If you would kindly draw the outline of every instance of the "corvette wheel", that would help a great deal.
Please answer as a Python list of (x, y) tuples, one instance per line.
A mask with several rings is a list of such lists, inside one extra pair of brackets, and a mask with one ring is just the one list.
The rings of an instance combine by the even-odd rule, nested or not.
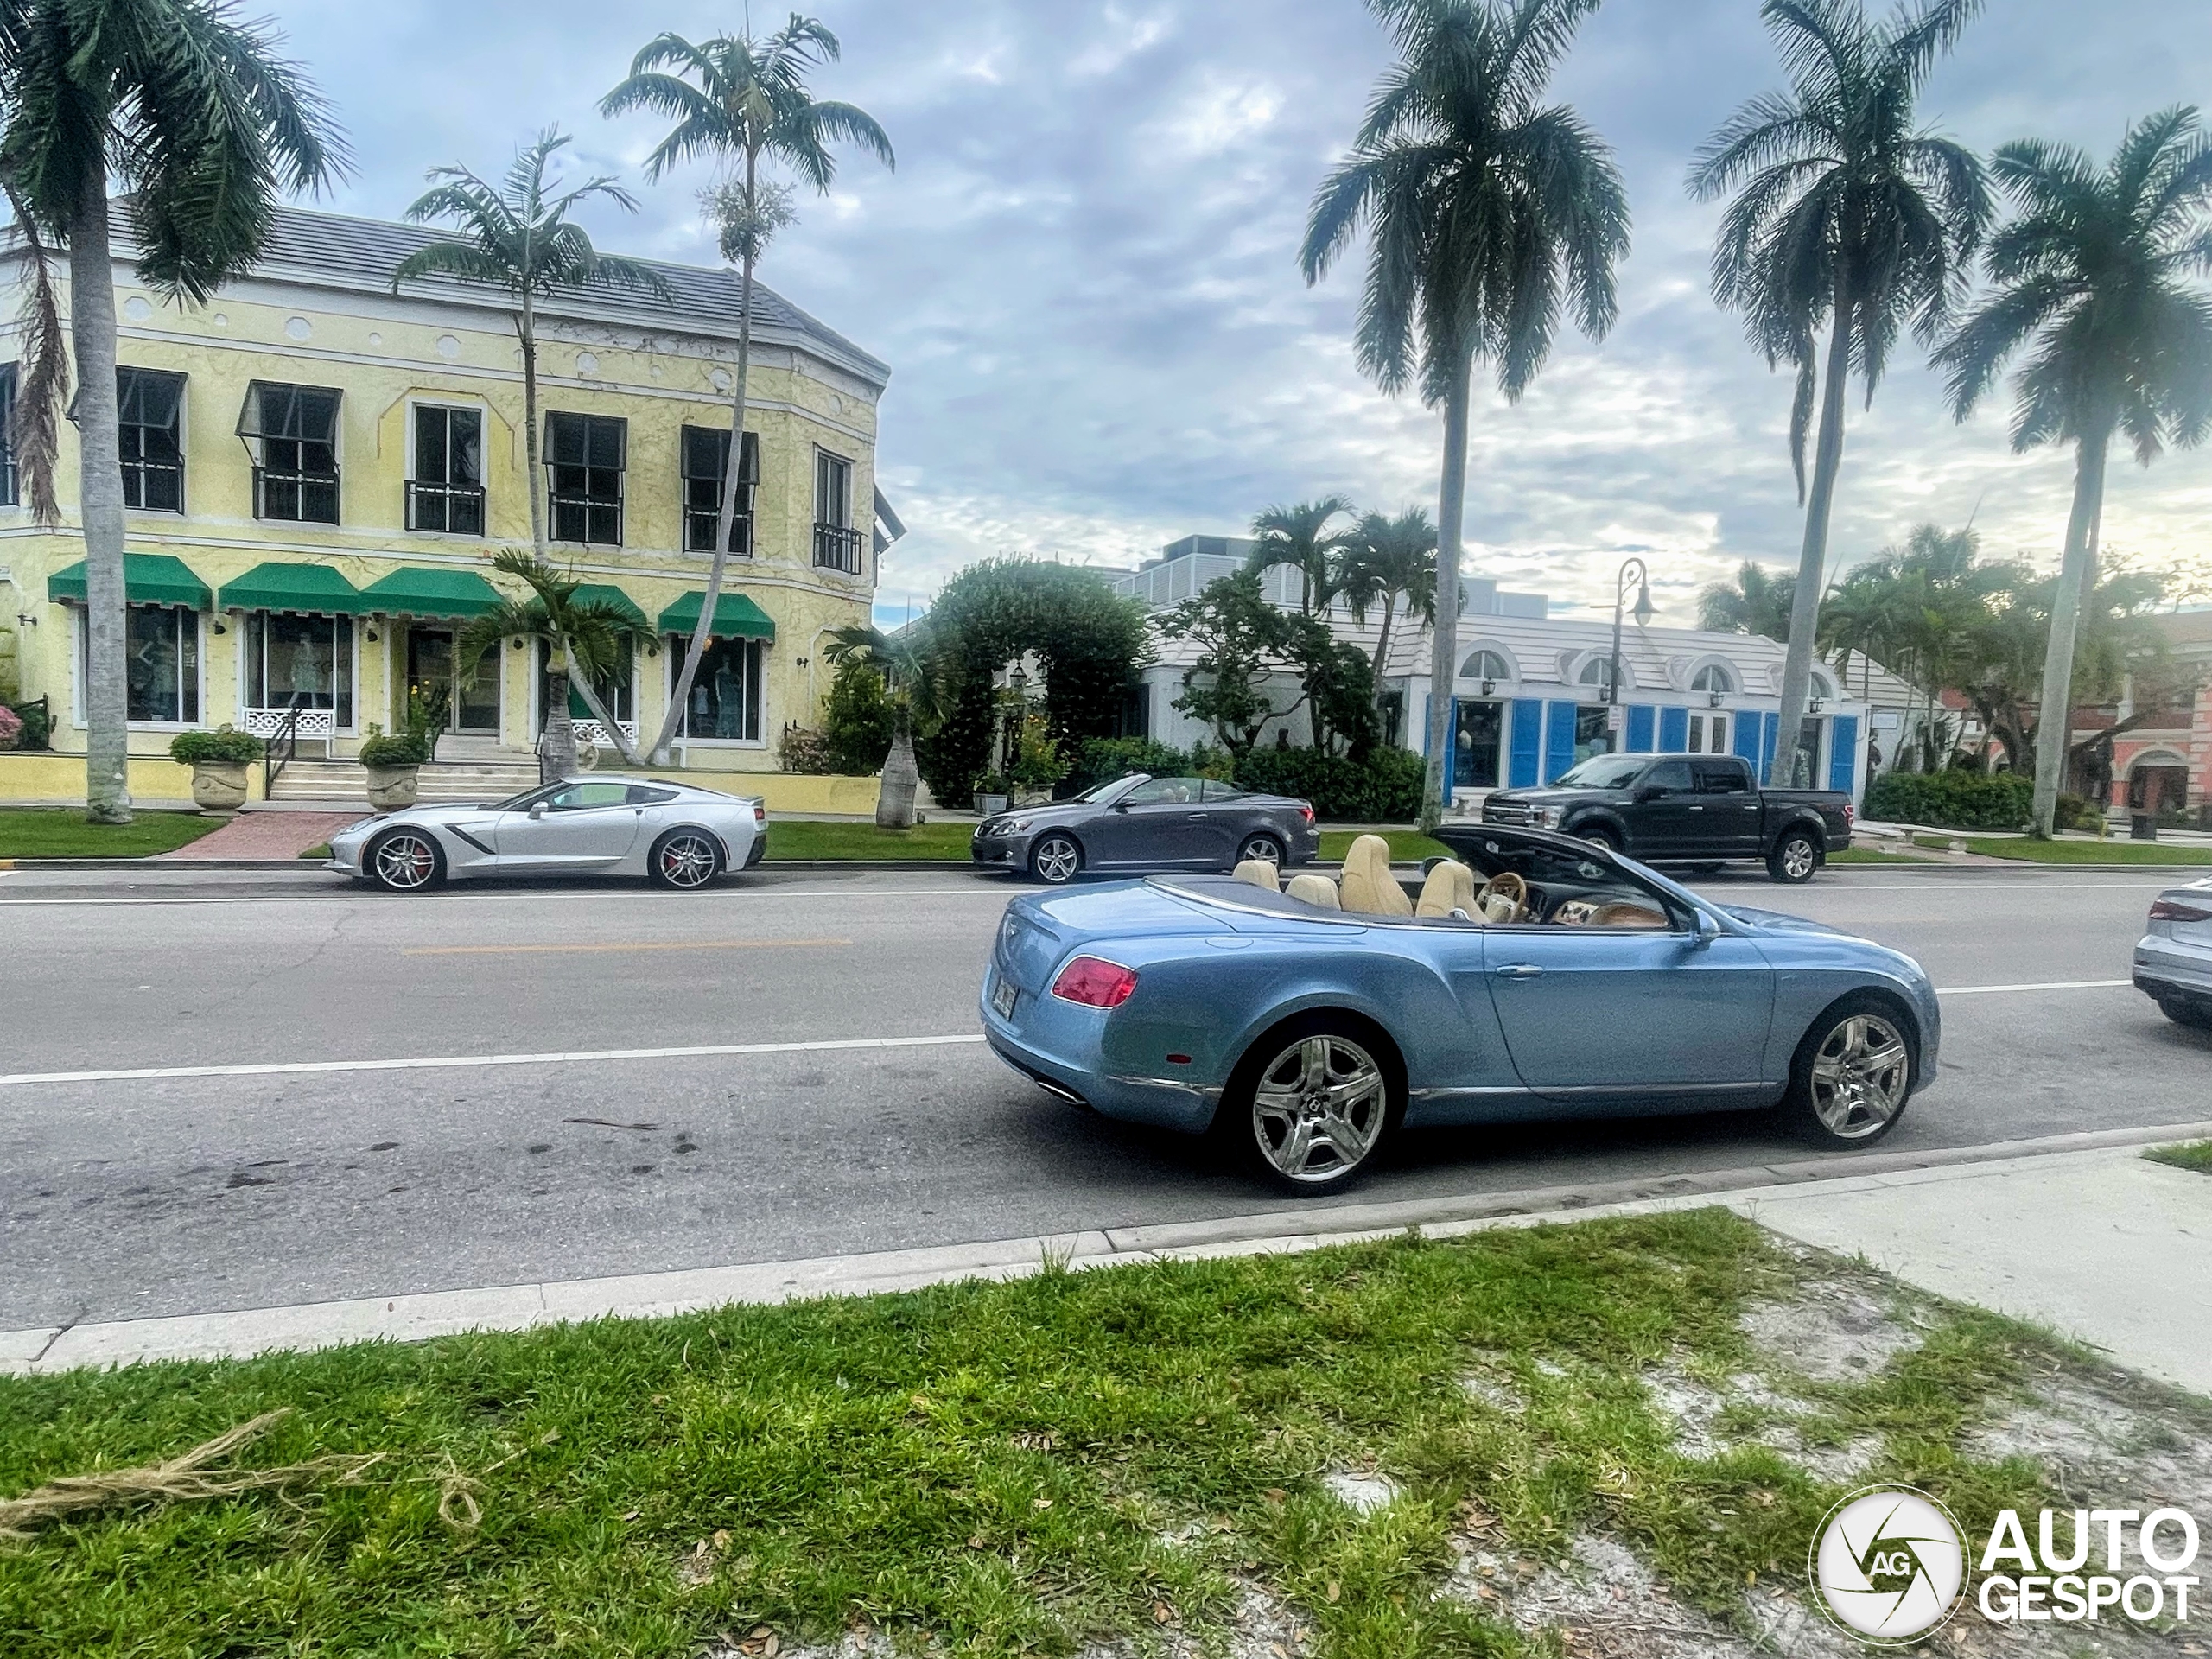
[(1793, 1064), (1790, 1092), (1783, 1108), (1799, 1133), (1818, 1143), (1837, 1147), (1866, 1146), (1887, 1135), (1900, 1117), (1912, 1090), (1914, 1060), (1902, 1018), (1884, 1000), (1868, 995), (1845, 998), (1822, 1014), (1802, 1042)]
[(655, 846), (649, 859), (652, 878), (658, 885), (672, 889), (692, 890), (705, 887), (720, 872), (721, 858), (719, 850), (707, 836), (696, 830), (678, 830), (664, 836)]
[(1247, 838), (1238, 850), (1236, 863), (1257, 861), (1274, 865), (1280, 869), (1285, 861), (1284, 849), (1280, 841), (1271, 835), (1256, 834)]
[(1335, 1192), (1350, 1184), (1370, 1160), (1402, 1111), (1402, 1091), (1394, 1065), (1376, 1052), (1373, 1037), (1347, 1022), (1324, 1015), (1293, 1023), (1268, 1034), (1247, 1058), (1223, 1102), (1224, 1128), (1242, 1141), (1242, 1148), (1261, 1173), (1277, 1184), (1307, 1196)]
[(443, 874), (442, 859), (435, 842), (424, 832), (405, 830), (391, 833), (376, 842), (369, 855), (368, 867), (374, 881), (389, 891), (402, 893), (423, 891), (435, 885)]
[(1071, 837), (1062, 834), (1051, 834), (1041, 838), (1032, 850), (1031, 872), (1039, 880), (1050, 885), (1062, 885), (1071, 880), (1082, 868), (1082, 855), (1080, 849)]

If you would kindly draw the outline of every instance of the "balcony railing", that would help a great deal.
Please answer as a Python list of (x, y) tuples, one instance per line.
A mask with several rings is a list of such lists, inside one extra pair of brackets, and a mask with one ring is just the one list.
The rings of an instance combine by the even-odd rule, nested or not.
[(334, 472), (327, 474), (278, 471), (256, 466), (252, 473), (256, 518), (270, 520), (337, 524), (339, 520), (339, 475)]
[(814, 563), (817, 567), (837, 570), (848, 575), (859, 575), (863, 571), (864, 534), (857, 529), (818, 521), (814, 525)]
[(486, 493), (482, 486), (409, 481), (406, 486), (406, 526), (411, 531), (426, 531), (479, 537), (485, 532)]
[[(711, 554), (719, 518), (719, 508), (686, 507), (684, 511), (685, 550), (702, 554)], [(734, 556), (748, 557), (752, 556), (752, 518), (748, 513), (739, 513), (733, 520), (729, 552)]]

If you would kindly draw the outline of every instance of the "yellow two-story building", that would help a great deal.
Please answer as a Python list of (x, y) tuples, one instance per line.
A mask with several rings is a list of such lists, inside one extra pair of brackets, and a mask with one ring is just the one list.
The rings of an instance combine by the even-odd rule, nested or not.
[[(731, 271), (658, 264), (669, 296), (599, 287), (537, 308), (541, 475), (528, 475), (520, 348), (507, 296), (443, 278), (391, 287), (399, 262), (438, 235), (416, 227), (287, 208), (255, 270), (203, 305), (168, 304), (138, 281), (126, 251), (115, 268), (120, 432), (125, 499), (130, 753), (151, 760), (181, 729), (228, 725), (268, 735), (289, 722), (304, 755), (349, 760), (370, 725), (402, 726), (410, 691), (442, 694), (450, 713), (439, 762), (531, 766), (546, 716), (541, 653), (517, 640), (472, 664), (455, 659), (458, 631), (500, 597), (491, 555), (531, 546), (530, 491), (539, 492), (550, 559), (650, 624), (657, 640), (600, 689), (611, 715), (633, 732), (657, 733), (702, 601), (728, 444), (740, 293)], [(770, 290), (756, 286), (739, 518), (726, 584), (673, 748), (687, 772), (772, 773), (783, 728), (813, 724), (830, 677), (820, 652), (827, 631), (868, 619), (880, 554), (899, 526), (874, 486), (874, 444), (887, 366)], [(0, 627), (11, 630), (20, 702), (47, 697), (56, 755), (83, 753), (84, 551), (75, 510), (77, 448), (66, 424), (57, 484), (65, 518), (54, 529), (33, 522), (10, 455), (0, 458)], [(27, 273), (20, 244), (0, 251), (1, 309), (16, 319)], [(19, 375), (20, 324), (0, 344), (0, 400), (12, 405)]]

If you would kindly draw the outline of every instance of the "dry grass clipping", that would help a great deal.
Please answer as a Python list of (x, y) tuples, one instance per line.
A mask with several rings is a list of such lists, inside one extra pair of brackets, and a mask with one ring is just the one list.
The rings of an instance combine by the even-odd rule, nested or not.
[(0, 1500), (0, 1541), (13, 1542), (29, 1540), (36, 1526), (81, 1511), (130, 1503), (189, 1501), (228, 1497), (251, 1491), (281, 1488), (318, 1478), (353, 1480), (385, 1454), (334, 1454), (296, 1464), (260, 1470), (210, 1469), (207, 1466), (264, 1433), (292, 1412), (289, 1407), (275, 1409), (235, 1427), (174, 1459), (142, 1467), (54, 1480), (13, 1499)]

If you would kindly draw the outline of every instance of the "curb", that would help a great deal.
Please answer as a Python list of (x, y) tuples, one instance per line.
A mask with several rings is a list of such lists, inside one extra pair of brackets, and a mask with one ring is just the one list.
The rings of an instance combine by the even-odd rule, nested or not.
[(1496, 1228), (1662, 1212), (1724, 1203), (1757, 1220), (1758, 1205), (1799, 1197), (1972, 1177), (2062, 1158), (2097, 1158), (2138, 1147), (2212, 1136), (2212, 1122), (2088, 1132), (1920, 1153), (1822, 1158), (1611, 1182), (1377, 1204), (1340, 1205), (871, 1253), (0, 1331), (0, 1374), (22, 1375), (162, 1360), (243, 1357), (276, 1350), (308, 1350), (370, 1340), (416, 1340), (477, 1330), (518, 1331), (552, 1323), (614, 1317), (659, 1317), (735, 1303), (774, 1303), (813, 1297), (868, 1294), (975, 1279), (1003, 1280), (1027, 1275), (1051, 1263), (1077, 1267), (1302, 1250), (1396, 1236), (1414, 1227), (1443, 1238)]

